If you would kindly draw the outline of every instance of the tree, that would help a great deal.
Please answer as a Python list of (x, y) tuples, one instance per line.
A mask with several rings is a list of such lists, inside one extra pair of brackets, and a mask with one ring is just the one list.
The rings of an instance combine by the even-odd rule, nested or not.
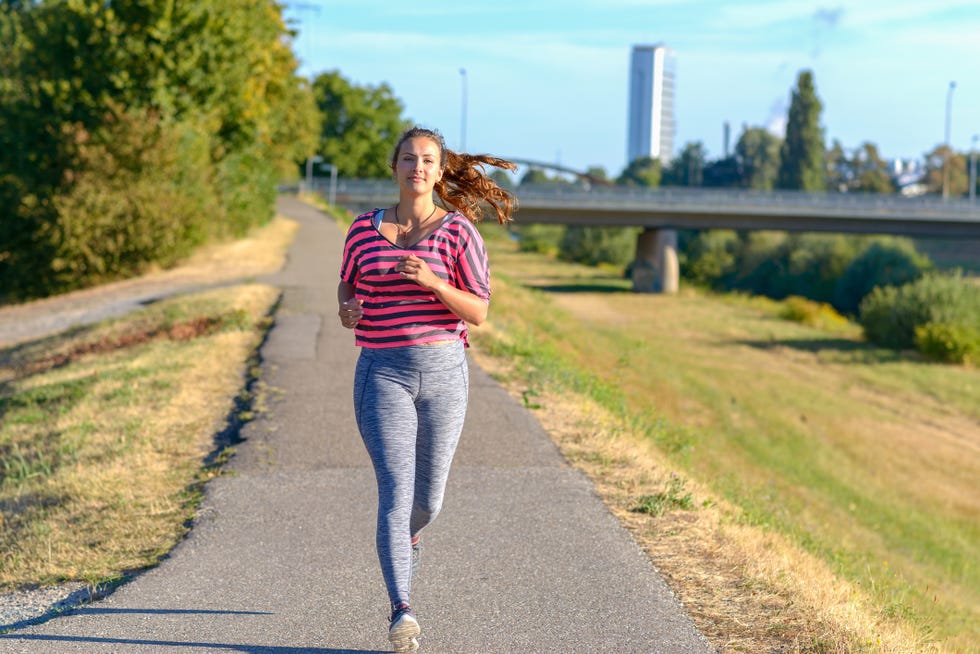
[(856, 191), (871, 193), (892, 193), (896, 190), (888, 169), (888, 164), (880, 157), (876, 145), (870, 142), (864, 142), (855, 156), (855, 167), (857, 171), (857, 180)]
[(738, 163), (735, 156), (730, 156), (725, 158), (713, 161), (709, 161), (705, 165), (703, 173), (703, 184), (707, 187), (736, 187), (740, 185), (741, 181), (741, 177), (739, 173)]
[(544, 169), (537, 167), (532, 167), (520, 178), (519, 185), (552, 185), (564, 183), (564, 181), (559, 175), (549, 175)]
[(849, 191), (854, 183), (855, 174), (852, 161), (848, 156), (839, 140), (834, 139), (831, 148), (825, 153), (826, 183), (827, 188), (843, 193)]
[(703, 186), (706, 155), (702, 142), (690, 142), (685, 145), (680, 155), (672, 161), (664, 173), (662, 182), (663, 186), (687, 186), (698, 187)]
[(616, 184), (626, 186), (659, 187), (661, 180), (661, 165), (659, 159), (647, 157), (639, 157), (632, 161), (616, 180)]
[(820, 125), (820, 114), (823, 106), (816, 93), (812, 72), (804, 70), (799, 74), (796, 88), (792, 93), (785, 138), (781, 148), (780, 164), (777, 180), (777, 187), (782, 189), (812, 191), (825, 190), (824, 145), (823, 129)]
[(746, 188), (762, 190), (770, 190), (774, 188), (779, 168), (780, 139), (762, 127), (745, 127), (735, 147), (735, 155), (740, 173), (741, 185)]
[(948, 154), (949, 175), (948, 180), (948, 191), (951, 198), (968, 193), (969, 187), (968, 157), (961, 153), (957, 153), (944, 145), (940, 145), (925, 155), (926, 162), (925, 171), (926, 184), (929, 193), (942, 193), (944, 160)]
[(825, 153), (827, 187), (842, 192), (891, 193), (896, 191), (887, 162), (880, 157), (876, 145), (870, 142), (865, 142), (849, 156), (839, 141), (835, 140), (832, 147)]
[(584, 172), (588, 177), (589, 184), (593, 181), (606, 185), (608, 185), (612, 183), (608, 176), (608, 174), (604, 167), (600, 166), (591, 166)]
[(389, 177), (392, 173), (390, 166), (391, 155), (399, 137), (411, 125), (402, 117), (403, 105), (385, 82), (375, 87), (354, 85), (335, 70), (322, 73), (313, 80), (313, 95), (323, 116), (318, 152), (327, 161), (337, 166), (338, 174), (352, 177), (375, 178)]
[[(236, 234), (271, 217), (279, 176), (312, 151), (317, 123), (315, 106), (304, 81), (298, 78), (279, 4), (265, 0), (202, 0), (190, 4), (149, 0), (56, 0), (16, 3), (0, 3), (0, 35), (5, 43), (0, 55), (0, 237), (0, 295), (15, 297), (42, 294), (67, 283), (82, 285), (96, 281), (84, 271), (100, 271), (101, 280), (133, 273), (163, 252), (176, 252), (209, 238)], [(161, 215), (158, 208), (181, 226), (167, 231), (168, 238), (189, 239), (181, 243), (157, 242), (158, 248), (120, 247), (134, 258), (84, 262), (65, 257), (88, 257), (105, 244), (84, 242), (114, 230), (119, 238), (131, 238), (145, 226), (138, 223)], [(140, 207), (128, 202), (122, 179), (140, 190)], [(159, 184), (159, 165), (171, 172), (167, 184)], [(103, 225), (109, 206), (118, 225)], [(58, 271), (83, 271), (77, 277)]]

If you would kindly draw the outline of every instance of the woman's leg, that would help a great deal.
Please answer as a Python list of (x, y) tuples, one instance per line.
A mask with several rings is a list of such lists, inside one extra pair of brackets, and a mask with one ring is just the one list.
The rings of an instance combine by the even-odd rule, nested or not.
[(357, 363), (354, 387), (355, 413), (363, 441), (372, 461), (378, 485), (378, 508), (376, 544), (384, 580), (392, 607), (409, 602), (411, 571), (410, 519), (412, 511), (415, 471), (415, 447), (417, 421), (414, 397), (417, 391), (418, 373), (369, 362), (369, 357), (362, 356)]
[(441, 509), (451, 464), (462, 429), (467, 408), (468, 390), (468, 369), (464, 358), (462, 363), (449, 369), (423, 373), (416, 405), (418, 413), (418, 434), (415, 449), (415, 484), (410, 529), (413, 536), (417, 534), (434, 519)]

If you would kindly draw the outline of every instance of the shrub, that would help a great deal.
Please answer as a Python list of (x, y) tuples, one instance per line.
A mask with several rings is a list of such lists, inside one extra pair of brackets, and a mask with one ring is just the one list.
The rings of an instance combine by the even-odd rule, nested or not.
[(916, 349), (928, 358), (947, 363), (980, 363), (980, 328), (974, 325), (967, 325), (932, 323), (915, 327), (915, 343)]
[(837, 282), (834, 290), (833, 303), (836, 309), (845, 314), (856, 314), (863, 299), (875, 288), (881, 286), (900, 286), (917, 279), (932, 265), (927, 257), (917, 252), (912, 242), (907, 239), (890, 238), (872, 241), (861, 253), (850, 262)]
[(682, 252), (680, 259), (681, 275), (695, 284), (711, 287), (718, 287), (723, 279), (731, 275), (735, 271), (736, 258), (735, 254), (739, 245), (738, 234), (732, 230), (705, 230), (697, 233), (683, 241), (681, 246)]
[(217, 191), (221, 200), (221, 204), (227, 212), (222, 228), (226, 232), (217, 234), (222, 237), (241, 237), (252, 227), (263, 224), (272, 217), (277, 189), (278, 176), (273, 162), (263, 158), (261, 151), (256, 147), (249, 147), (231, 153), (222, 160), (218, 166), (218, 176)]
[(55, 252), (48, 267), (52, 285), (60, 289), (67, 289), (139, 273), (152, 263), (169, 266), (211, 235), (214, 216), (207, 211), (215, 206), (213, 195), (206, 185), (208, 160), (195, 155), (181, 126), (161, 121), (154, 115), (135, 112), (120, 112), (93, 135), (78, 125), (66, 127), (66, 137), (77, 142), (78, 158), (76, 168), (67, 172), (66, 190), (53, 199), (56, 215), (46, 235)]
[(830, 304), (817, 302), (798, 296), (789, 296), (783, 303), (779, 314), (781, 318), (823, 329), (836, 329), (847, 325), (847, 319), (837, 313)]
[(565, 229), (559, 245), (559, 255), (561, 259), (592, 265), (608, 263), (626, 267), (635, 258), (637, 234), (640, 228), (618, 227), (594, 227), (570, 226)]
[(520, 251), (550, 254), (556, 254), (565, 229), (562, 225), (542, 225), (534, 224), (518, 225), (514, 224), (511, 228), (516, 236)]
[(17, 301), (43, 293), (45, 276), (43, 272), (52, 255), (50, 244), (42, 238), (44, 224), (48, 223), (52, 209), (49, 204), (40, 202), (35, 194), (28, 193), (19, 179), (11, 175), (0, 175), (0, 303)]
[(963, 334), (967, 337), (980, 323), (980, 286), (965, 280), (959, 272), (949, 274), (928, 273), (918, 280), (900, 287), (882, 286), (875, 288), (860, 304), (860, 322), (869, 341), (887, 347), (898, 349), (911, 348), (916, 345), (916, 328), (934, 325), (923, 332), (923, 343), (929, 343), (930, 348), (942, 348), (938, 343), (952, 336)]
[(796, 295), (820, 302), (831, 302), (835, 284), (849, 262), (853, 257), (857, 247), (854, 238), (837, 235), (807, 234), (793, 234), (788, 236), (749, 236), (738, 256), (737, 272), (732, 284), (734, 288), (777, 299)]

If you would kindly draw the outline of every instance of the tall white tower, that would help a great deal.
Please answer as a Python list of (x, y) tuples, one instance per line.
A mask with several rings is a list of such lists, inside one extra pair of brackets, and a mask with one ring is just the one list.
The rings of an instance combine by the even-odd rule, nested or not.
[(662, 44), (633, 46), (631, 59), (627, 155), (629, 163), (640, 157), (658, 158), (664, 166), (672, 159), (676, 125), (674, 115), (674, 102), (676, 63), (674, 52)]

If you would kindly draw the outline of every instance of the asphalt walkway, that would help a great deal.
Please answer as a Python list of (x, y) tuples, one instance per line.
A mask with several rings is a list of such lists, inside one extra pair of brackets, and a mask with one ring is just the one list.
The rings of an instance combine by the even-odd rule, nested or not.
[[(308, 206), (284, 196), (278, 210), (302, 224), (283, 271), (265, 280), (283, 289), (283, 300), (262, 354), (267, 411), (245, 428), (228, 474), (209, 483), (200, 513), (188, 537), (159, 565), (98, 602), (0, 638), (0, 652), (171, 653), (328, 654), (387, 651), (387, 602), (374, 548), (376, 490), (371, 466), (357, 433), (351, 403), (351, 384), (357, 351), (351, 333), (337, 322), (335, 292), (343, 235), (336, 225)], [(422, 653), (707, 653), (712, 651), (640, 549), (597, 497), (588, 478), (566, 464), (537, 421), (483, 371), (471, 364), (471, 403), (441, 515), (426, 531), (421, 570), (413, 588), (413, 604), (422, 626)]]

